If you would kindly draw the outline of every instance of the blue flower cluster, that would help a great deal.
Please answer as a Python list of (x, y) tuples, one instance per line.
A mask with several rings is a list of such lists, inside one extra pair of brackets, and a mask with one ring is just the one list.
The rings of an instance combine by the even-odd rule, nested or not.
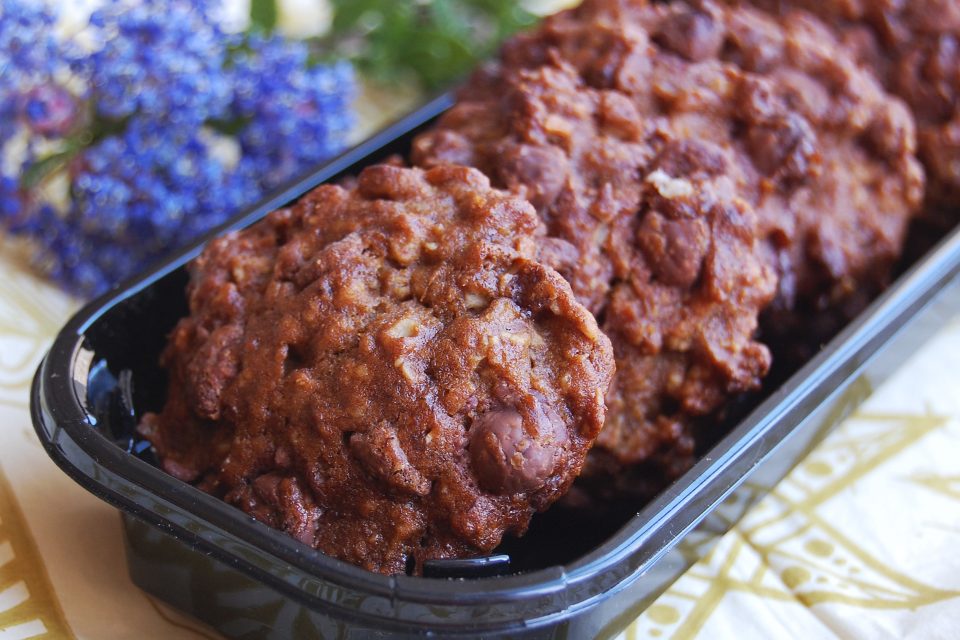
[[(61, 49), (52, 34), (55, 17), (51, 12), (21, 0), (9, 0), (0, 5), (0, 106), (0, 152), (9, 139), (16, 137), (21, 123), (44, 135), (53, 118), (61, 118), (63, 114), (48, 113), (45, 108), (44, 86), (49, 86), (55, 75), (66, 68), (65, 51)], [(25, 199), (16, 179), (16, 172), (8, 165), (15, 164), (0, 156), (0, 216), (16, 225), (21, 225)], [(28, 157), (32, 150), (29, 144), (19, 152)]]
[[(33, 0), (4, 0), (0, 13), (0, 168), (0, 218), (9, 232), (32, 238), (38, 247), (38, 263), (61, 285), (82, 295), (96, 294), (216, 225), (272, 189), (340, 150), (353, 124), (354, 77), (350, 64), (313, 65), (306, 43), (273, 36), (225, 34), (213, 17), (218, 6), (210, 0), (109, 0), (91, 16), (83, 35), (87, 53), (79, 54), (80, 46), (54, 38), (55, 15)], [(70, 185), (60, 201), (49, 195), (52, 184)]]
[(251, 175), (260, 176), (272, 188), (289, 180), (300, 172), (300, 167), (313, 165), (331, 153), (329, 140), (338, 138), (352, 127), (352, 115), (343, 106), (342, 88), (352, 86), (353, 68), (349, 63), (343, 62), (321, 67), (308, 65), (308, 50), (299, 42), (285, 40), (277, 36), (265, 37), (251, 34), (233, 57), (234, 91), (230, 116), (249, 123), (238, 136), (243, 154), (244, 170)]
[(0, 93), (5, 99), (11, 96), (11, 86), (31, 85), (38, 78), (47, 77), (56, 71), (63, 61), (62, 50), (51, 33), (55, 22), (55, 16), (41, 4), (22, 0), (5, 0), (2, 6), (2, 21), (0, 21), (0, 69), (3, 73), (4, 83), (0, 89)]
[(122, 118), (137, 115), (150, 119), (163, 119), (174, 125), (198, 125), (214, 117), (222, 117), (230, 96), (230, 80), (224, 72), (228, 41), (205, 10), (209, 3), (187, 0), (142, 0), (135, 4), (112, 2), (92, 14), (90, 21), (101, 41), (96, 51), (85, 60), (98, 112), (105, 117)]

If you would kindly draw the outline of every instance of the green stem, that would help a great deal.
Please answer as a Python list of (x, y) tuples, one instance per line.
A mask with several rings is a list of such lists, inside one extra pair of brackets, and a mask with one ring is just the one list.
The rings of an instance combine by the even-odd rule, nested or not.
[(112, 120), (95, 117), (90, 127), (65, 140), (63, 149), (39, 160), (26, 169), (21, 177), (20, 186), (28, 191), (33, 189), (64, 168), (80, 153), (87, 148), (96, 144), (109, 136), (121, 133), (125, 128), (129, 119)]

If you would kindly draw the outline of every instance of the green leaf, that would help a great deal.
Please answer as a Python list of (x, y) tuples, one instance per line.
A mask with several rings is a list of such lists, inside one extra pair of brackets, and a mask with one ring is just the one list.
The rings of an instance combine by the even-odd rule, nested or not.
[(91, 124), (70, 138), (65, 139), (58, 150), (38, 160), (25, 169), (21, 174), (20, 183), (21, 187), (28, 190), (32, 189), (54, 174), (68, 165), (72, 159), (85, 149), (96, 144), (107, 137), (121, 133), (126, 127), (129, 117), (116, 120), (93, 117)]
[(278, 21), (278, 9), (276, 0), (250, 0), (250, 11), (249, 15), (252, 26), (268, 31), (274, 29)]
[(449, 84), (466, 74), (483, 59), (491, 54), (503, 39), (518, 29), (535, 23), (535, 17), (512, 0), (419, 0), (415, 2), (392, 0), (332, 0), (334, 15), (330, 34), (316, 46), (327, 55), (337, 51), (350, 58), (363, 72), (377, 80), (396, 83), (410, 81), (411, 75), (423, 88), (433, 89)]
[(28, 167), (23, 173), (21, 177), (21, 185), (24, 189), (29, 190), (40, 184), (43, 180), (63, 167), (74, 157), (80, 149), (73, 147), (60, 152), (55, 153), (42, 159)]
[(249, 123), (248, 119), (238, 117), (230, 119), (210, 119), (205, 123), (217, 132), (229, 136), (238, 136)]

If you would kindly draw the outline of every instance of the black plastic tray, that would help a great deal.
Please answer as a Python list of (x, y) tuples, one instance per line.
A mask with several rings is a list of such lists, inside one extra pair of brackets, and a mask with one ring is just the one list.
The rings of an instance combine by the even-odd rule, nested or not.
[[(342, 638), (411, 635), (579, 638), (612, 636), (626, 626), (770, 488), (863, 399), (866, 388), (883, 380), (951, 315), (960, 309), (960, 230), (925, 255), (855, 321), (744, 418), (685, 475), (640, 510), (603, 523), (580, 519), (556, 509), (537, 517), (529, 537), (510, 543), (511, 574), (491, 577), (438, 578), (376, 575), (320, 554), (156, 468), (149, 449), (133, 433), (140, 412), (161, 406), (166, 382), (156, 362), (167, 333), (186, 310), (184, 264), (200, 251), (202, 241), (152, 272), (88, 305), (65, 325), (39, 369), (33, 385), (31, 409), (36, 431), (51, 458), (80, 485), (122, 510), (130, 575), (138, 586), (233, 637)], [(318, 185), (405, 149), (414, 133), (450, 105), (445, 95), (209, 235), (246, 226)], [(479, 567), (440, 566), (435, 573), (475, 576), (504, 569), (495, 557)]]

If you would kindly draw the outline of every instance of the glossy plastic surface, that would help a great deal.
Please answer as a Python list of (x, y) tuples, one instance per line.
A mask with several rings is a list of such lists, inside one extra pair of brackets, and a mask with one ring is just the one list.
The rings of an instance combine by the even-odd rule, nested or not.
[[(435, 634), (443, 636), (594, 637), (612, 635), (625, 626), (723, 533), (864, 398), (865, 390), (883, 379), (951, 314), (960, 308), (960, 234), (956, 232), (931, 251), (811, 361), (767, 397), (708, 452), (694, 468), (642, 509), (605, 522), (581, 521), (555, 509), (538, 517), (528, 537), (510, 544), (510, 575), (488, 576), (504, 569), (505, 558), (439, 569), (432, 575), (472, 575), (465, 579), (375, 575), (323, 555), (259, 523), (238, 510), (156, 469), (149, 449), (132, 433), (139, 415), (162, 404), (166, 383), (156, 361), (167, 333), (184, 311), (185, 263), (199, 252), (202, 241), (144, 277), (86, 306), (63, 329), (35, 377), (31, 407), (36, 431), (52, 459), (83, 487), (124, 511), (130, 572), (136, 584), (233, 637), (358, 637)], [(244, 227), (317, 185), (403, 150), (414, 132), (450, 105), (443, 96), (309, 177), (273, 196), (215, 233)]]

